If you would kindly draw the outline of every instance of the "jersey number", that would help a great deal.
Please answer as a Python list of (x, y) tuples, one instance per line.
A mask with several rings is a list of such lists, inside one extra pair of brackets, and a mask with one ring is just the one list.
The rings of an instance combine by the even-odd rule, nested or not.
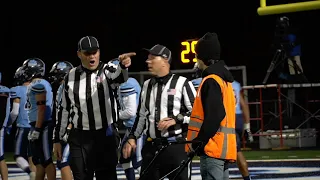
[(30, 102), (28, 98), (25, 104), (25, 108), (26, 110), (30, 110), (31, 108), (32, 107)]

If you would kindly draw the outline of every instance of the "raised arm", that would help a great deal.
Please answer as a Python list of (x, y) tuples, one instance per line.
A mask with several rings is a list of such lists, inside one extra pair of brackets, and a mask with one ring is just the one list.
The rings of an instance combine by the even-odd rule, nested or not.
[[(131, 57), (136, 55), (136, 53), (132, 52), (130, 53), (126, 53), (119, 56), (118, 59), (108, 62), (105, 66), (105, 73), (107, 77), (107, 78), (116, 83), (118, 83), (120, 84), (127, 81), (128, 77), (128, 69), (127, 69), (131, 64)], [(118, 64), (117, 62), (118, 60)]]

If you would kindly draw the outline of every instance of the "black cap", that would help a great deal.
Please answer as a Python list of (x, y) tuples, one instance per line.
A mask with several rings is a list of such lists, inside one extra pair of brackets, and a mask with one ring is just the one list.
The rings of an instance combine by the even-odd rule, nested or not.
[(171, 61), (171, 51), (166, 47), (162, 45), (156, 44), (158, 45), (153, 46), (151, 49), (147, 49), (145, 48), (143, 49), (147, 51), (151, 54), (156, 56), (160, 56), (164, 58), (169, 60), (170, 63)]
[(220, 43), (218, 37), (219, 36), (215, 33), (213, 33), (207, 32), (203, 37), (199, 39), (195, 47), (195, 51), (197, 55), (197, 59), (198, 58), (206, 63), (207, 62), (208, 62), (211, 60), (220, 60)]
[(99, 45), (98, 41), (95, 37), (91, 36), (86, 36), (82, 38), (81, 38), (78, 43), (78, 51), (82, 51), (81, 50), (89, 52), (93, 52), (98, 50), (99, 49)]

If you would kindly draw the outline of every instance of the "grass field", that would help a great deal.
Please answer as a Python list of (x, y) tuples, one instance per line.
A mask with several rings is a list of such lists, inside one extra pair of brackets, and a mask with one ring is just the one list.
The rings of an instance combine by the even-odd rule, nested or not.
[[(251, 160), (270, 159), (307, 159), (311, 158), (312, 159), (316, 159), (314, 158), (320, 159), (320, 150), (262, 150), (257, 151), (251, 150), (247, 150), (249, 151), (243, 151), (244, 154), (247, 160)], [(12, 152), (5, 152), (5, 158), (7, 162), (14, 161)], [(200, 159), (197, 157), (195, 157), (195, 159)]]

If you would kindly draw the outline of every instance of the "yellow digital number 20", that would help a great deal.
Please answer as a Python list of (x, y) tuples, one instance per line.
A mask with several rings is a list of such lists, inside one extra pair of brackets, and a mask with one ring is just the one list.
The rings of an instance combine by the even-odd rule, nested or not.
[[(191, 50), (192, 55), (193, 54), (195, 54), (195, 46), (197, 43), (197, 41), (183, 41), (185, 42), (181, 42), (181, 45), (185, 47), (184, 50), (181, 51), (181, 61), (184, 63), (188, 63), (191, 61), (185, 57), (185, 56), (189, 54)], [(197, 62), (196, 58), (193, 58), (193, 62)]]

